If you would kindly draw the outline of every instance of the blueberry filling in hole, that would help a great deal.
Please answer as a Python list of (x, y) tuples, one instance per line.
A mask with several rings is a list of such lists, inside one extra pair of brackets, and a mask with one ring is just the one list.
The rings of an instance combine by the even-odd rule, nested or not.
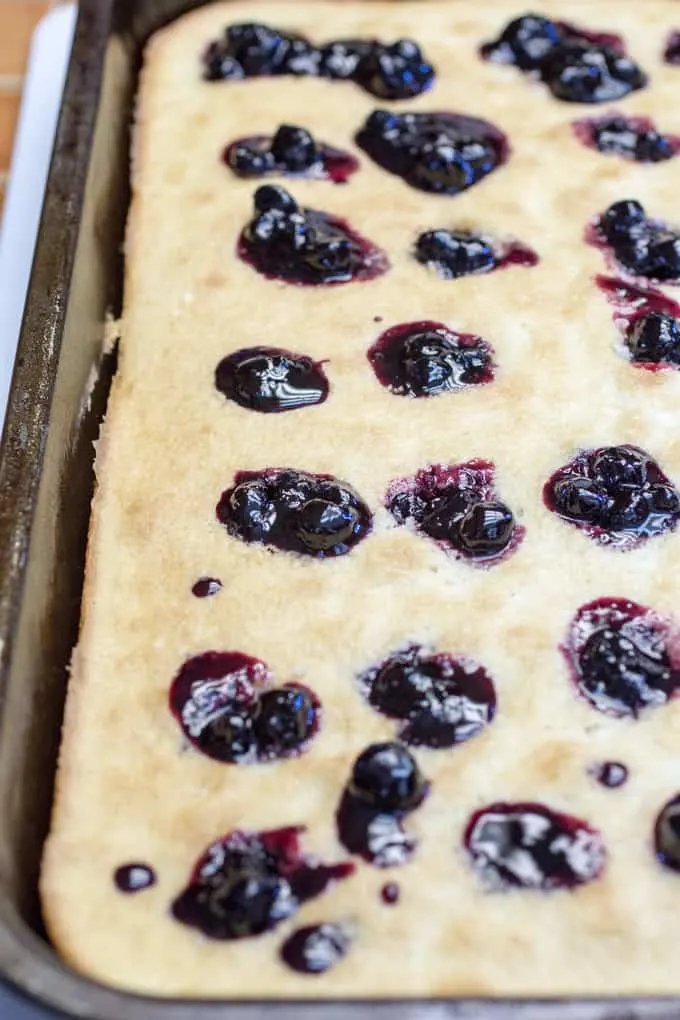
[(156, 875), (153, 869), (144, 863), (133, 863), (118, 867), (114, 873), (114, 882), (118, 890), (123, 893), (132, 894), (142, 891), (156, 884)]
[(606, 854), (601, 835), (587, 823), (579, 818), (556, 812), (542, 803), (495, 803), (483, 808), (470, 818), (464, 836), (464, 844), (473, 866), (487, 886), (495, 890), (518, 888), (545, 891), (574, 888), (597, 878), (603, 870)]
[(670, 652), (676, 645), (676, 633), (672, 621), (633, 601), (622, 599), (600, 599), (581, 607), (571, 622), (565, 643), (562, 648), (574, 683), (581, 695), (596, 709), (611, 716), (637, 718), (643, 709), (662, 705), (675, 696), (680, 684), (680, 671)]
[(434, 540), (448, 552), (472, 564), (485, 567), (494, 565), (515, 551), (524, 536), (524, 529), (517, 524), (510, 508), (497, 497), (494, 480), (495, 468), (490, 462), (477, 459), (458, 465), (432, 465), (420, 471), (413, 477), (397, 480), (391, 484), (386, 495), (386, 506), (399, 526), (410, 524), (418, 532)]
[(543, 492), (546, 507), (569, 523), (581, 529), (593, 541), (625, 550), (637, 548), (648, 539), (675, 530), (680, 514), (680, 494), (656, 462), (646, 451), (629, 444), (582, 451), (571, 461), (557, 470), (545, 484)]
[(621, 338), (621, 352), (636, 367), (651, 371), (680, 368), (680, 305), (653, 287), (640, 287), (618, 278), (597, 275), (596, 283), (614, 309), (614, 321)]
[(634, 199), (626, 199), (615, 202), (606, 209), (586, 231), (587, 242), (605, 251), (622, 272), (654, 282), (673, 283), (680, 282), (680, 229), (658, 220), (648, 218), (642, 205)]
[(438, 194), (455, 195), (467, 190), (506, 162), (510, 151), (506, 136), (492, 124), (484, 120), (450, 112), (400, 114), (392, 111), (378, 109), (371, 114), (356, 134), (355, 141), (380, 167), (398, 176), (415, 189)]
[(170, 707), (186, 738), (197, 750), (214, 760), (224, 763), (248, 763), (293, 757), (305, 753), (320, 724), (321, 708), (319, 700), (311, 690), (299, 684), (287, 684), (280, 687), (272, 687), (272, 675), (264, 662), (238, 652), (207, 652), (185, 661), (173, 682), (170, 692)]
[(215, 371), (215, 387), (227, 399), (244, 408), (262, 413), (280, 413), (319, 404), (327, 400), (329, 385), (321, 363), (313, 361), (310, 357), (278, 348), (262, 346), (238, 350), (221, 360)]
[(666, 868), (672, 871), (680, 872), (680, 795), (676, 795), (664, 805), (657, 817), (654, 830), (654, 844), (657, 860)]
[(350, 153), (315, 140), (311, 133), (297, 125), (281, 124), (273, 136), (257, 135), (237, 139), (224, 150), (223, 161), (238, 176), (244, 178), (255, 178), (278, 174), (305, 177), (322, 180), (329, 180), (335, 183), (345, 183), (358, 168), (358, 162)]
[(399, 722), (398, 738), (406, 744), (434, 748), (449, 748), (475, 737), (492, 721), (496, 708), (496, 693), (492, 680), (484, 668), (476, 662), (464, 657), (455, 657), (445, 653), (429, 654), (419, 645), (412, 645), (390, 655), (359, 678), (360, 689), (371, 706), (386, 716)]
[(453, 332), (442, 323), (431, 321), (398, 324), (385, 331), (368, 351), (368, 359), (379, 382), (396, 395), (414, 397), (429, 397), (491, 382), (494, 370), (492, 349), (488, 343), (478, 336)]
[(192, 587), (192, 594), (196, 597), (201, 599), (214, 596), (222, 589), (222, 583), (218, 578), (208, 577), (201, 577), (196, 581)]
[(336, 284), (373, 279), (386, 271), (390, 266), (383, 252), (360, 235), (344, 220), (318, 210), (299, 207), (287, 190), (275, 185), (263, 185), (254, 193), (254, 217), (241, 233), (238, 245), (238, 256), (267, 278), (309, 285)]
[(572, 127), (577, 138), (585, 145), (607, 155), (615, 155), (631, 161), (642, 163), (654, 163), (666, 161), (674, 157), (680, 150), (680, 137), (662, 134), (657, 131), (652, 120), (645, 117), (627, 117), (617, 113), (598, 118), (586, 118), (573, 122)]
[(518, 241), (494, 242), (488, 236), (478, 235), (466, 230), (445, 229), (441, 228), (420, 234), (415, 245), (414, 256), (418, 262), (435, 272), (442, 279), (456, 279), (464, 276), (481, 274), (514, 265), (533, 267), (540, 261), (535, 251)]
[(295, 972), (307, 974), (322, 974), (333, 968), (347, 955), (354, 938), (353, 927), (347, 924), (326, 923), (303, 927), (293, 932), (282, 945), (280, 955), (283, 961)]
[(399, 39), (392, 43), (383, 43), (374, 39), (339, 39), (317, 47), (302, 35), (287, 33), (259, 23), (241, 23), (227, 26), (222, 37), (210, 43), (203, 56), (204, 77), (207, 81), (236, 80), (252, 77), (280, 75), (311, 76), (340, 81), (352, 81), (368, 92), (382, 99), (395, 100), (412, 98), (428, 90), (434, 82), (435, 70), (423, 54), (417, 43), (410, 39)]
[(542, 81), (556, 99), (566, 102), (590, 104), (615, 101), (647, 85), (647, 76), (625, 51), (622, 39), (618, 36), (606, 33), (592, 33), (569, 23), (553, 20), (530, 13), (508, 23), (496, 40), (483, 44), (479, 52), (483, 59), (496, 63), (514, 65), (522, 72)]
[(618, 788), (626, 783), (629, 775), (627, 767), (623, 763), (612, 761), (607, 761), (594, 766), (589, 770), (591, 774), (599, 784), (609, 789), (614, 789)]
[(680, 65), (680, 32), (674, 31), (667, 36), (663, 57), (665, 62), (671, 65)]
[(350, 853), (359, 855), (369, 863), (381, 868), (399, 866), (406, 863), (412, 858), (417, 846), (416, 839), (403, 829), (403, 819), (422, 804), (429, 791), (429, 782), (424, 778), (414, 757), (403, 744), (393, 741), (369, 745), (356, 759), (350, 780), (343, 793), (336, 817), (339, 840)]
[(299, 839), (304, 827), (291, 827), (282, 829), (251, 833), (234, 831), (212, 844), (197, 862), (187, 886), (172, 903), (172, 913), (176, 920), (188, 926), (196, 928), (206, 937), (221, 940), (232, 940), (260, 935), (295, 915), (302, 904), (321, 895), (332, 882), (348, 878), (354, 871), (354, 865), (348, 862), (328, 866), (302, 853)]
[(368, 507), (350, 486), (330, 475), (309, 473), (286, 468), (270, 468), (262, 471), (240, 472), (236, 475), (233, 486), (223, 492), (217, 507), (217, 517), (230, 535), (248, 543), (259, 543), (271, 548), (318, 558), (330, 558), (346, 554), (371, 531), (372, 516)]

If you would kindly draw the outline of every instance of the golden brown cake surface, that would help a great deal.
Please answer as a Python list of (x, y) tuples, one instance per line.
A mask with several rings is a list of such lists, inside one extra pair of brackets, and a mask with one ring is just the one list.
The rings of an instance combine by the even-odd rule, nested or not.
[[(637, 371), (617, 353), (612, 311), (593, 279), (605, 267), (601, 252), (583, 242), (586, 223), (618, 198), (637, 197), (653, 215), (677, 221), (678, 162), (642, 165), (604, 156), (578, 144), (570, 121), (603, 110), (558, 102), (525, 75), (480, 60), (476, 49), (524, 10), (508, 0), (477, 2), (212, 3), (160, 31), (148, 46), (140, 88), (119, 369), (100, 443), (81, 636), (73, 659), (53, 821), (41, 881), (49, 934), (63, 957), (82, 973), (107, 984), (164, 996), (226, 997), (647, 994), (680, 992), (679, 877), (655, 863), (651, 832), (660, 807), (680, 790), (680, 700), (642, 714), (638, 720), (608, 718), (577, 697), (559, 648), (577, 607), (599, 597), (626, 597), (668, 614), (680, 608), (679, 531), (625, 554), (597, 546), (544, 508), (541, 486), (578, 448), (633, 443), (649, 451), (673, 480), (680, 481), (680, 373)], [(200, 53), (225, 25), (248, 19), (302, 32), (313, 39), (414, 36), (439, 71), (434, 89), (397, 107), (400, 112), (451, 110), (485, 118), (507, 132), (513, 152), (507, 164), (455, 199), (416, 191), (357, 152), (362, 167), (346, 186), (300, 179), (285, 183), (299, 203), (341, 215), (388, 253), (392, 270), (373, 281), (329, 288), (297, 287), (265, 279), (235, 257), (235, 240), (252, 214), (253, 182), (232, 177), (219, 158), (225, 144), (241, 135), (272, 132), (281, 121), (302, 124), (323, 140), (354, 151), (352, 136), (379, 100), (351, 84), (288, 78), (207, 84), (200, 77)], [(499, 695), (497, 716), (480, 736), (450, 750), (414, 749), (433, 790), (406, 825), (420, 840), (413, 861), (389, 872), (358, 862), (356, 874), (302, 907), (296, 917), (260, 938), (213, 942), (173, 919), (169, 909), (207, 845), (231, 830), (306, 825), (305, 847), (331, 862), (348, 856), (336, 837), (334, 813), (353, 761), (366, 744), (394, 737), (394, 726), (359, 695), (356, 676), (410, 641), (475, 658), (489, 670)], [(186, 748), (168, 705), (168, 690), (183, 661), (203, 651), (237, 649), (267, 662), (279, 683), (297, 680), (315, 689), (324, 706), (322, 729), (302, 757), (264, 765), (223, 765)], [(271, 466), (331, 473), (353, 485), (374, 511), (374, 531), (347, 556), (318, 562), (242, 543), (227, 534), (214, 515), (217, 501), (237, 472)], [(608, 854), (602, 877), (573, 891), (488, 893), (463, 851), (462, 837), (470, 813), (494, 801), (538, 801), (585, 819), (601, 832)], [(474, 570), (407, 528), (396, 528), (383, 503), (387, 484), (432, 463), (460, 463), (478, 456), (496, 463), (498, 490), (527, 531), (517, 553), (491, 570)], [(487, 339), (495, 348), (496, 379), (488, 386), (427, 400), (399, 399), (377, 383), (365, 351), (391, 324), (432, 319)], [(661, 63), (664, 40), (678, 20), (677, 5), (665, 0), (537, 0), (533, 9), (595, 30), (618, 31), (652, 83), (615, 104), (623, 113), (652, 116), (663, 131), (680, 133), (680, 70)], [(321, 405), (282, 415), (258, 415), (227, 401), (214, 389), (214, 367), (230, 351), (264, 343), (326, 359), (331, 396)], [(538, 251), (540, 264), (444, 282), (415, 262), (409, 252), (420, 231), (456, 225), (519, 239)], [(348, 919), (356, 923), (357, 937), (345, 960), (321, 978), (295, 974), (278, 959), (279, 944), (298, 925)], [(158, 884), (138, 896), (121, 896), (111, 878), (118, 865), (139, 860), (154, 866)], [(625, 762), (631, 779), (618, 791), (598, 786), (587, 769), (605, 759)], [(194, 599), (190, 588), (201, 575), (219, 577), (224, 587), (215, 598)], [(388, 879), (400, 883), (400, 903), (386, 907), (379, 892)]]

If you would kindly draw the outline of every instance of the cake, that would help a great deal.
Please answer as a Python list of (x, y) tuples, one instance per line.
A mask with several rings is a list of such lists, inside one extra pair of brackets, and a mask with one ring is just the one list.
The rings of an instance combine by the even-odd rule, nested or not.
[(680, 992), (674, 918), (680, 898), (680, 645), (678, 641), (680, 440), (674, 424), (680, 399), (680, 216), (676, 212), (678, 135), (677, 10), (669, 0), (575, 0), (537, 0), (530, 15), (515, 3), (235, 0), (202, 6), (158, 32), (147, 45), (139, 90), (118, 369), (98, 447), (80, 638), (72, 660), (53, 815), (40, 883), (49, 938), (68, 965), (104, 985), (161, 996), (256, 999), (487, 996), (655, 995)]

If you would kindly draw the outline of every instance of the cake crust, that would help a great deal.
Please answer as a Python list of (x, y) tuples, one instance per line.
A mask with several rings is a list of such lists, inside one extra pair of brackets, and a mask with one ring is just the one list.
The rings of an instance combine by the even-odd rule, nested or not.
[[(578, 144), (569, 125), (585, 108), (561, 103), (514, 69), (481, 62), (476, 49), (520, 13), (515, 2), (275, 2), (235, 1), (202, 7), (157, 33), (148, 46), (140, 86), (119, 365), (99, 446), (80, 637), (72, 662), (51, 832), (45, 850), (40, 892), (49, 935), (65, 961), (95, 981), (151, 995), (220, 998), (623, 995), (672, 994), (680, 992), (680, 947), (675, 937), (680, 878), (655, 865), (651, 839), (657, 811), (680, 789), (680, 700), (632, 721), (604, 717), (576, 697), (559, 646), (578, 607), (600, 597), (626, 597), (671, 615), (680, 605), (679, 533), (666, 535), (627, 555), (596, 546), (543, 507), (544, 481), (580, 448), (629, 443), (648, 449), (674, 481), (680, 480), (680, 372), (639, 372), (619, 356), (610, 307), (592, 280), (604, 267), (601, 252), (583, 242), (587, 221), (618, 198), (635, 196), (656, 216), (676, 216), (676, 162), (645, 166), (602, 156)], [(218, 157), (226, 142), (289, 121), (344, 149), (378, 101), (350, 84), (288, 78), (212, 84), (200, 81), (199, 54), (227, 23), (257, 19), (314, 39), (415, 36), (439, 71), (435, 89), (398, 107), (405, 111), (448, 109), (491, 120), (507, 133), (513, 150), (508, 164), (456, 199), (416, 192), (360, 155), (361, 169), (345, 188), (303, 179), (289, 184), (298, 202), (343, 216), (390, 255), (391, 271), (374, 281), (327, 289), (296, 287), (265, 280), (234, 256), (237, 235), (251, 216), (254, 184), (231, 176)], [(413, 861), (390, 874), (364, 865), (273, 933), (230, 943), (211, 942), (173, 920), (168, 910), (206, 846), (230, 830), (306, 825), (306, 847), (332, 862), (346, 856), (335, 834), (334, 813), (355, 756), (371, 741), (393, 738), (394, 725), (371, 709), (359, 692), (358, 677), (390, 652), (411, 643), (472, 657), (488, 669), (499, 693), (496, 719), (473, 741), (446, 751), (416, 750), (432, 794), (408, 824), (421, 843)], [(279, 681), (312, 685), (324, 705), (323, 727), (303, 757), (273, 764), (229, 767), (183, 749), (180, 731), (168, 708), (169, 685), (186, 658), (208, 650), (238, 649), (266, 661)], [(326, 562), (303, 560), (232, 540), (215, 518), (215, 505), (238, 471), (272, 466), (331, 473), (353, 485), (374, 511), (374, 533), (345, 557)], [(467, 861), (461, 843), (469, 815), (487, 803), (536, 800), (586, 819), (601, 831), (609, 853), (603, 877), (573, 892), (488, 894)], [(389, 483), (433, 463), (455, 464), (478, 456), (496, 463), (498, 488), (527, 532), (518, 552), (491, 571), (475, 571), (407, 528), (396, 528), (382, 503)], [(491, 342), (498, 366), (493, 384), (440, 398), (404, 401), (379, 385), (365, 355), (381, 331), (399, 322), (434, 320)], [(678, 10), (669, 0), (647, 0), (642, 23), (636, 1), (537, 0), (535, 11), (600, 31), (615, 28), (652, 81), (617, 106), (628, 115), (653, 117), (663, 131), (679, 133), (678, 72), (660, 57)], [(255, 415), (223, 399), (213, 386), (214, 366), (231, 351), (265, 343), (329, 359), (330, 398), (291, 415)], [(539, 252), (540, 264), (445, 283), (414, 262), (409, 251), (420, 231), (456, 225), (519, 239)], [(277, 948), (296, 926), (347, 919), (357, 923), (356, 943), (339, 966), (316, 980), (282, 965)], [(159, 882), (141, 896), (120, 896), (111, 875), (130, 859), (152, 863)], [(619, 791), (603, 790), (587, 772), (594, 761), (625, 761), (631, 780)], [(204, 573), (223, 579), (219, 598), (194, 599), (190, 587)], [(398, 907), (384, 907), (379, 891), (388, 877), (402, 888)]]

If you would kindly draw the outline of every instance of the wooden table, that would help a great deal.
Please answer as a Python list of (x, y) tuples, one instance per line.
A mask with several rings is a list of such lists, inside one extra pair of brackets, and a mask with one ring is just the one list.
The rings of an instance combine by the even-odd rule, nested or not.
[(0, 0), (0, 218), (11, 157), (13, 140), (19, 109), (23, 80), (32, 32), (40, 19), (59, 0)]

